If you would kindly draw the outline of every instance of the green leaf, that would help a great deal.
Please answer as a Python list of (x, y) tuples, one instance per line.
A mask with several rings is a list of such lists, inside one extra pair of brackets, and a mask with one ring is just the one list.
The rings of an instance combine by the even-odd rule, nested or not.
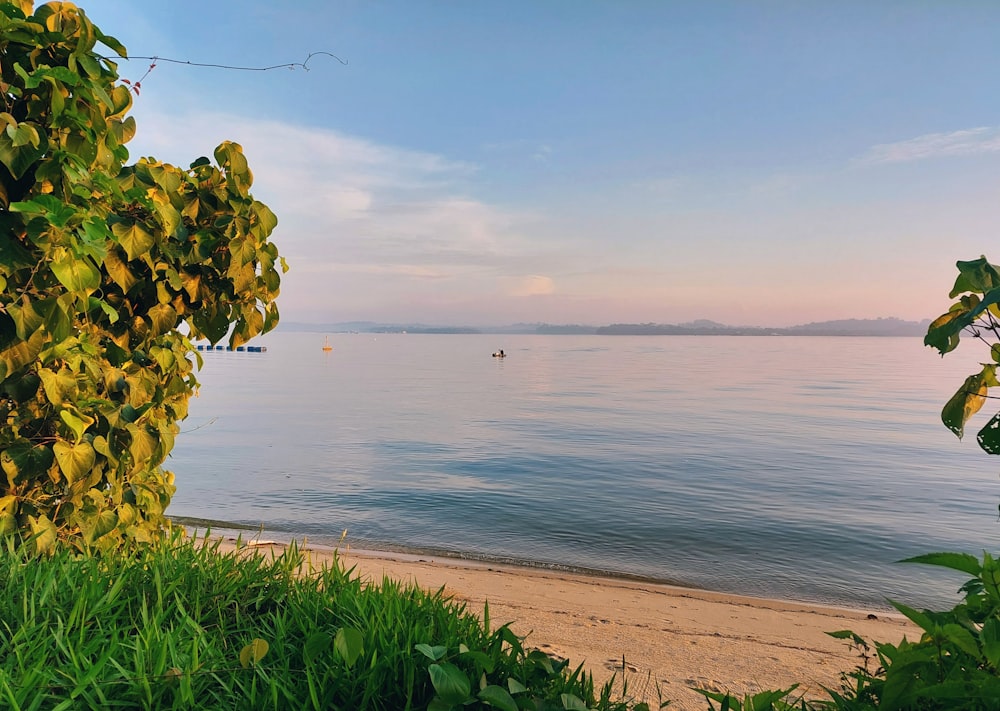
[(86, 429), (96, 422), (95, 418), (83, 414), (77, 411), (72, 411), (68, 409), (62, 409), (59, 414), (61, 419), (73, 432), (75, 436), (75, 441), (79, 443)]
[(508, 689), (511, 694), (516, 694), (523, 693), (527, 691), (527, 687), (523, 685), (520, 681), (510, 676), (507, 680), (507, 685)]
[(88, 258), (80, 258), (67, 254), (60, 259), (51, 263), (52, 272), (68, 291), (75, 292), (91, 293), (100, 287), (101, 276), (99, 271)]
[(73, 323), (62, 301), (73, 300), (72, 296), (63, 295), (63, 297), (46, 299), (38, 304), (38, 312), (43, 318), (42, 326), (46, 329), (52, 340), (57, 342), (64, 341), (72, 335)]
[(866, 644), (863, 638), (862, 638), (851, 630), (839, 630), (832, 632), (826, 632), (827, 635), (836, 639), (849, 639), (855, 645), (861, 646)]
[(240, 663), (243, 668), (248, 668), (251, 664), (255, 665), (260, 662), (267, 653), (269, 649), (269, 645), (267, 641), (259, 638), (255, 638), (240, 651), (239, 658)]
[(14, 402), (20, 403), (25, 402), (35, 396), (40, 385), (40, 378), (36, 375), (29, 373), (20, 378), (8, 378), (3, 384), (3, 392), (7, 394)]
[(95, 29), (96, 39), (109, 48), (121, 57), (126, 58), (127, 54), (126, 48), (115, 38), (105, 34), (96, 28)]
[(982, 653), (975, 639), (970, 631), (963, 626), (953, 623), (943, 625), (942, 631), (946, 638), (962, 651), (971, 656), (977, 659), (982, 658)]
[(888, 602), (908, 618), (926, 631), (930, 631), (934, 626), (932, 619), (927, 614), (919, 612), (901, 603), (891, 600)]
[(61, 440), (53, 443), (53, 451), (60, 470), (67, 481), (70, 485), (89, 474), (96, 462), (96, 453), (91, 444), (85, 441), (78, 442), (73, 444)]
[(992, 417), (982, 429), (977, 433), (977, 441), (981, 448), (989, 454), (1000, 454), (1000, 412)]
[(970, 554), (950, 552), (938, 552), (921, 555), (898, 561), (904, 563), (918, 563), (944, 567), (956, 570), (977, 577), (982, 571), (982, 567), (978, 559)]
[(479, 692), (478, 697), (491, 706), (507, 711), (518, 711), (518, 706), (507, 690), (495, 685), (488, 685)]
[(467, 649), (459, 654), (463, 660), (471, 660), (478, 670), (483, 670), (491, 674), (494, 670), (494, 659), (489, 655), (481, 651), (471, 651)]
[(21, 122), (15, 126), (11, 125), (7, 125), (6, 132), (11, 138), (12, 145), (15, 147), (30, 146), (36, 148), (39, 146), (41, 137), (35, 126), (28, 122)]
[(308, 637), (304, 645), (303, 654), (306, 663), (312, 663), (331, 646), (333, 639), (327, 632), (321, 630), (313, 633)]
[(195, 313), (192, 320), (198, 331), (214, 345), (224, 338), (230, 327), (230, 323), (226, 313), (220, 308), (217, 307), (213, 308), (205, 308), (201, 309)]
[(362, 634), (358, 629), (346, 627), (338, 630), (334, 639), (334, 648), (339, 658), (343, 660), (348, 667), (352, 667), (364, 650), (364, 639)]
[(119, 519), (115, 512), (110, 510), (104, 510), (91, 517), (86, 520), (81, 520), (80, 524), (83, 532), (85, 541), (89, 544), (93, 544), (96, 540), (109, 533), (117, 527)]
[(31, 301), (26, 297), (22, 297), (20, 304), (12, 303), (6, 306), (7, 312), (14, 324), (17, 337), (22, 340), (30, 338), (41, 326), (43, 322), (43, 317), (38, 312), (35, 307), (36, 303)]
[(994, 288), (1000, 287), (1000, 273), (995, 266), (989, 264), (985, 257), (981, 255), (980, 259), (969, 261), (958, 261), (956, 265), (960, 273), (949, 296), (953, 298), (965, 292), (984, 293)]
[(578, 697), (572, 694), (562, 693), (560, 696), (563, 708), (567, 711), (589, 711), (587, 705)]
[(443, 646), (433, 646), (421, 643), (415, 645), (415, 650), (420, 652), (425, 656), (433, 661), (438, 661), (444, 657), (447, 652), (447, 647)]
[(1000, 621), (995, 617), (991, 617), (984, 623), (980, 633), (980, 639), (982, 643), (983, 652), (990, 664), (996, 667), (1000, 667)]
[(270, 209), (262, 203), (254, 201), (252, 205), (252, 213), (256, 219), (254, 234), (260, 239), (264, 239), (270, 235), (278, 223), (278, 219)]
[(3, 450), (0, 454), (0, 464), (5, 472), (11, 487), (15, 486), (15, 480), (28, 481), (39, 478), (47, 472), (53, 464), (54, 456), (51, 448), (40, 444), (36, 445), (25, 440), (21, 440)]
[(169, 201), (156, 201), (156, 211), (162, 223), (164, 232), (168, 235), (174, 235), (181, 223), (181, 214), (171, 205)]
[(112, 231), (126, 252), (129, 261), (133, 260), (149, 251), (155, 243), (153, 236), (141, 225), (137, 223), (128, 224), (122, 223), (115, 223), (112, 227)]
[(116, 309), (103, 300), (91, 297), (90, 302), (91, 309), (99, 309), (107, 316), (110, 324), (114, 324), (118, 321), (120, 317)]
[(439, 664), (435, 663), (429, 666), (429, 672), (432, 684), (439, 697), (446, 703), (452, 705), (463, 704), (471, 695), (471, 684), (466, 674), (453, 664), (446, 662)]
[[(32, 144), (33, 135), (27, 130), (21, 130), (22, 124), (12, 131), (10, 126), (5, 130), (0, 131), (0, 162), (6, 167), (16, 181), (21, 179), (36, 163), (45, 153), (48, 148), (47, 138), (40, 136), (35, 130), (34, 137), (38, 138), (38, 144)], [(19, 143), (15, 144), (15, 135)]]
[(232, 257), (230, 270), (229, 271), (231, 276), (239, 273), (241, 267), (255, 262), (257, 255), (256, 247), (249, 238), (234, 238), (229, 245), (229, 250)]
[(44, 331), (38, 330), (31, 334), (27, 340), (15, 341), (0, 351), (0, 360), (6, 368), (6, 373), (13, 373), (35, 360), (47, 340)]

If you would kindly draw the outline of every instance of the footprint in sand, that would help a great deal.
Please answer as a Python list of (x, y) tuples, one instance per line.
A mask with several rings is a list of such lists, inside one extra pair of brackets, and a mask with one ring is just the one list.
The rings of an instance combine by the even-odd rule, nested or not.
[(629, 663), (620, 658), (613, 658), (607, 660), (605, 664), (606, 668), (612, 671), (619, 671), (623, 670), (634, 673), (638, 673), (639, 669), (636, 665)]
[(547, 655), (554, 658), (559, 661), (565, 661), (567, 658), (560, 650), (548, 644), (542, 643), (544, 644), (539, 645), (538, 649)]

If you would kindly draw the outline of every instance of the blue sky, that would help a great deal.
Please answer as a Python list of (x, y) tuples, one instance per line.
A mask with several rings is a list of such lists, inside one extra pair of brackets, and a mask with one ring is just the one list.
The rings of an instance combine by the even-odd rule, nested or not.
[[(226, 138), (243, 144), (255, 176), (254, 193), (279, 216), (274, 239), (290, 264), (279, 302), (284, 320), (318, 322), (361, 320), (447, 324), (678, 322), (707, 318), (737, 325), (783, 325), (838, 318), (930, 318), (946, 310), (956, 260), (987, 255), (1000, 262), (997, 237), (1000, 226), (1000, 46), (996, 41), (1000, 4), (989, 2), (638, 2), (449, 2), (97, 0), (80, 4), (105, 32), (124, 42), (131, 55), (255, 67), (303, 61), (310, 52), (332, 52), (348, 64), (318, 55), (303, 69), (243, 72), (160, 63), (143, 81), (134, 111), (140, 129), (129, 150), (185, 166)], [(121, 75), (134, 81), (145, 73), (149, 60), (121, 62)]]

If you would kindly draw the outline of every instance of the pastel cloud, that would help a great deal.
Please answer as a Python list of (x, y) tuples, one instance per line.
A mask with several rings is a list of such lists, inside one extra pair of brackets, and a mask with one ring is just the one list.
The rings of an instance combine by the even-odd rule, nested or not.
[(551, 294), (555, 292), (555, 284), (552, 278), (540, 275), (529, 275), (509, 280), (510, 286), (507, 294), (512, 296), (521, 297), (547, 295)]
[(931, 158), (989, 153), (1000, 151), (1000, 127), (980, 127), (943, 133), (930, 133), (907, 140), (873, 146), (861, 160), (865, 163), (891, 163), (913, 161)]

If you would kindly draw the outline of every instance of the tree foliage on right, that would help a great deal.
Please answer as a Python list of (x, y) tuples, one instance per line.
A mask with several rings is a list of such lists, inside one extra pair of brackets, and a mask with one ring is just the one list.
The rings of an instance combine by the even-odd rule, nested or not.
[[(935, 348), (943, 355), (955, 349), (959, 344), (963, 332), (981, 341), (989, 347), (991, 362), (985, 363), (980, 371), (967, 377), (960, 388), (944, 406), (941, 417), (945, 426), (961, 438), (968, 420), (984, 406), (990, 388), (1000, 386), (997, 376), (997, 368), (1000, 363), (1000, 267), (990, 264), (984, 256), (976, 260), (956, 262), (959, 273), (949, 298), (960, 297), (949, 310), (930, 323), (924, 344)], [(1000, 412), (997, 412), (976, 435), (981, 449), (991, 454), (1000, 454)]]
[(107, 550), (128, 541), (150, 541), (170, 526), (163, 514), (175, 489), (172, 474), (162, 468), (196, 387), (194, 339), (237, 345), (276, 326), (279, 317), (275, 303), (285, 265), (269, 237), (278, 222), (273, 213), (251, 195), (252, 176), (240, 146), (227, 141), (214, 150), (215, 164), (203, 156), (184, 169), (146, 157), (129, 166), (126, 145), (136, 131), (130, 89), (120, 81), (115, 62), (100, 52), (127, 57), (125, 47), (95, 26), (81, 9), (69, 2), (51, 2), (35, 9), (31, 0), (0, 4), (0, 419), (0, 531), (45, 552), (62, 540), (82, 550)]

